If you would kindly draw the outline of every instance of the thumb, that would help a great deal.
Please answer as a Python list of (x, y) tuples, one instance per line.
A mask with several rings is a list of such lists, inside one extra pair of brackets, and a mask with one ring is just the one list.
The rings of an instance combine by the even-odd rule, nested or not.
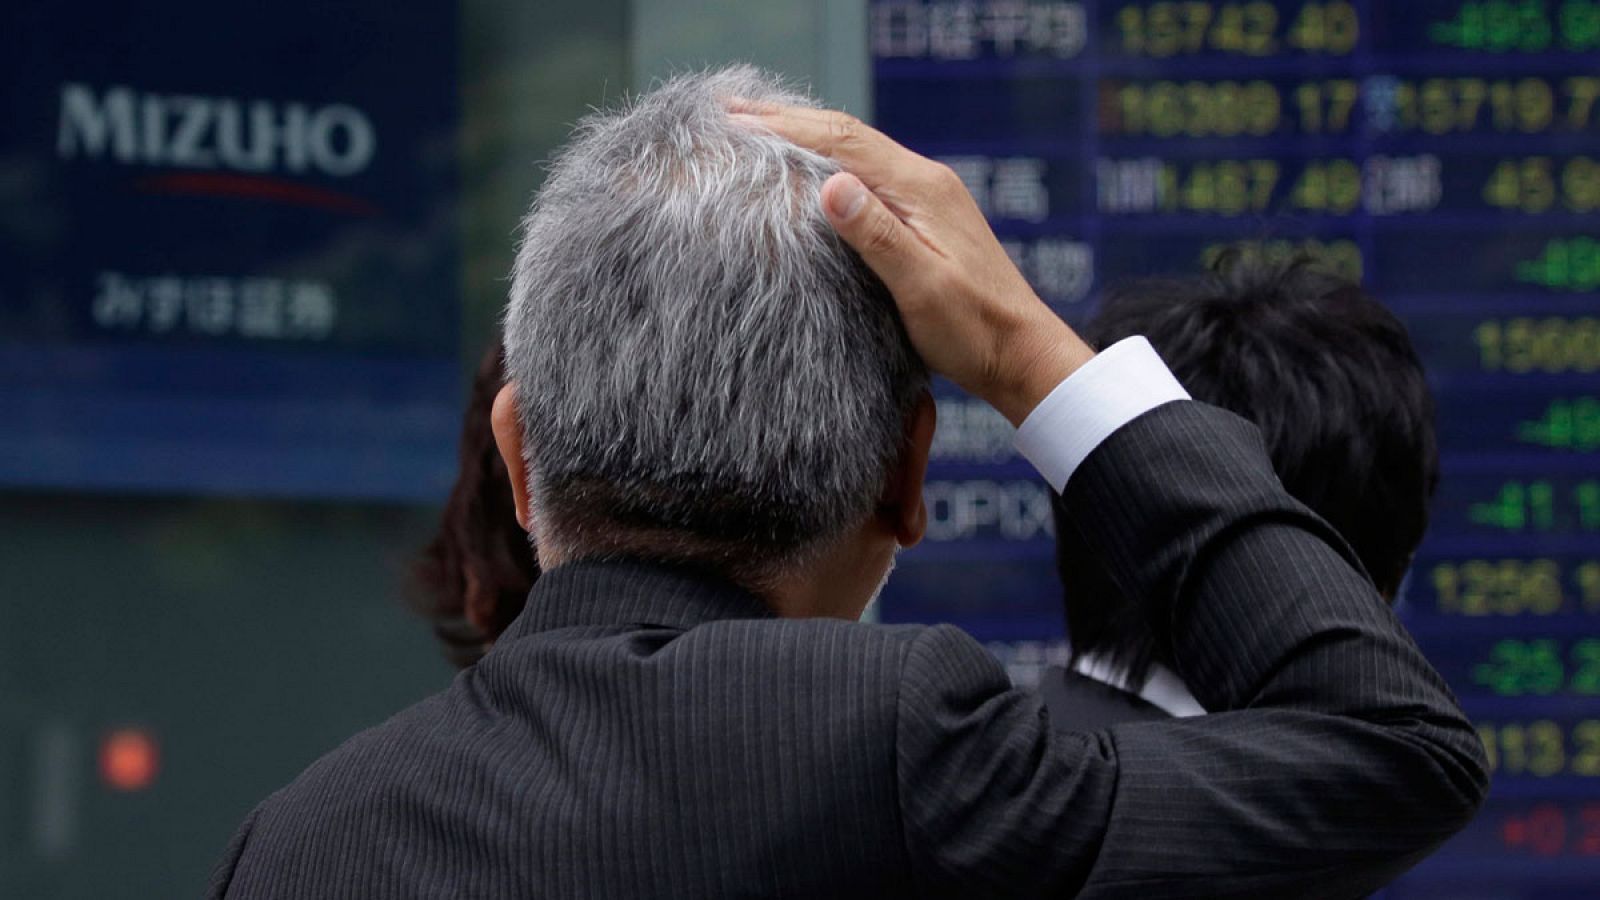
[(859, 253), (868, 266), (881, 278), (892, 293), (914, 269), (912, 256), (919, 245), (908, 226), (897, 217), (855, 176), (846, 172), (839, 172), (830, 177), (822, 187), (822, 201), (827, 218), (842, 238)]

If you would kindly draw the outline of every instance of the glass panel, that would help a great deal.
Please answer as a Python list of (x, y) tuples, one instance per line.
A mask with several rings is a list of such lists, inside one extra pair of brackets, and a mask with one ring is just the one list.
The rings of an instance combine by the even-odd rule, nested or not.
[(423, 621), (406, 608), (409, 566), (435, 526), (437, 505), (454, 474), (465, 372), (474, 368), (503, 301), (517, 224), (543, 173), (539, 165), (581, 114), (629, 84), (625, 2), (597, 0), (579, 6), (501, 2), (279, 3), (258, 10), (210, 2), (57, 4), (20, 0), (0, 17), (0, 505), (0, 897), (193, 896), (247, 810), (343, 739), (445, 684), (451, 672)]

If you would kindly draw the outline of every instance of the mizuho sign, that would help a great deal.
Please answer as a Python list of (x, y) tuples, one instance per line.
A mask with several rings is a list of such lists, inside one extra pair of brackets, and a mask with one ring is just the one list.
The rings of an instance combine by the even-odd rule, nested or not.
[(142, 93), (126, 86), (111, 86), (100, 92), (85, 84), (68, 83), (61, 86), (57, 148), (60, 158), (110, 158), (122, 163), (195, 169), (225, 169), (253, 173), (320, 174), (341, 177), (357, 175), (368, 167), (376, 151), (376, 133), (368, 117), (357, 108), (343, 104), (321, 106), (198, 96)]

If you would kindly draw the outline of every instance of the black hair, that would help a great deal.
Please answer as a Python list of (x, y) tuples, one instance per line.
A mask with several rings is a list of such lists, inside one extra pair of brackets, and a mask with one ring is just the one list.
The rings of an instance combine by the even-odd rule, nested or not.
[[(1392, 600), (1422, 539), (1439, 474), (1433, 399), (1419, 358), (1401, 321), (1356, 283), (1331, 272), (1307, 254), (1275, 256), (1247, 245), (1222, 252), (1209, 272), (1196, 276), (1141, 279), (1111, 289), (1082, 335), (1101, 349), (1131, 335), (1145, 336), (1194, 398), (1238, 414), (1258, 425), (1274, 467), (1285, 489), (1330, 523), (1352, 547), (1381, 593)], [(1096, 652), (1142, 685), (1156, 650), (1134, 604), (1123, 601), (1102, 572), (1082, 571), (1088, 558), (1072, 549), (1073, 526), (1057, 502), (1058, 560), (1067, 589), (1066, 618), (1073, 652)]]
[(461, 433), (458, 474), (440, 518), (439, 530), (413, 565), (414, 587), (411, 597), (413, 607), (428, 619), (448, 658), (458, 666), (468, 666), (482, 657), (488, 645), (519, 615), (540, 572), (528, 537), (517, 522), (509, 475), (493, 439), (491, 416), (494, 400), (504, 383), (502, 345), (497, 339), (483, 356), (474, 377)]

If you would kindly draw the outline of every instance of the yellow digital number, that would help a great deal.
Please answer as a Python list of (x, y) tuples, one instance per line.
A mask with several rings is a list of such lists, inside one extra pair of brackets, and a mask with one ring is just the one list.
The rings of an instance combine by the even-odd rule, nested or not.
[(1264, 136), (1277, 131), (1281, 120), (1281, 100), (1275, 87), (1264, 81), (1243, 83), (1228, 81), (1214, 83), (1198, 81), (1183, 82), (1159, 81), (1146, 84), (1128, 84), (1118, 88), (1114, 99), (1123, 134), (1148, 135), (1160, 138), (1221, 136), (1232, 137), (1241, 135)]
[(1561, 180), (1561, 193), (1564, 206), (1571, 211), (1579, 213), (1589, 213), (1600, 209), (1600, 163), (1587, 157), (1577, 157), (1567, 161), (1562, 167)]
[(1600, 369), (1600, 320), (1588, 317), (1531, 319), (1519, 317), (1507, 320), (1482, 322), (1474, 332), (1474, 339), (1478, 346), (1481, 367), (1488, 372), (1503, 371), (1515, 374), (1526, 374), (1537, 371), (1552, 374), (1571, 372), (1590, 373)]
[(1213, 4), (1206, 2), (1184, 2), (1182, 6), (1182, 32), (1183, 36), (1182, 45), (1185, 51), (1192, 53), (1198, 52), (1204, 48), (1207, 32), (1214, 13)]
[(1581, 318), (1570, 321), (1563, 347), (1566, 353), (1565, 367), (1584, 373), (1592, 372), (1600, 368), (1600, 320), (1592, 318)]
[(1530, 751), (1528, 755), (1528, 771), (1539, 777), (1548, 777), (1561, 773), (1567, 766), (1567, 757), (1564, 733), (1560, 725), (1554, 721), (1542, 720), (1531, 724), (1528, 728)]
[(1214, 13), (1212, 4), (1205, 2), (1157, 2), (1146, 7), (1132, 6), (1123, 8), (1118, 15), (1118, 22), (1123, 38), (1123, 49), (1131, 54), (1165, 58), (1187, 53), (1197, 53), (1204, 49), (1207, 31)]
[(1266, 81), (1253, 81), (1245, 84), (1243, 101), (1246, 108), (1246, 129), (1251, 135), (1262, 136), (1276, 132), (1280, 126), (1282, 101), (1277, 89)]
[(1504, 329), (1499, 322), (1483, 322), (1474, 331), (1474, 339), (1478, 348), (1480, 368), (1491, 373), (1506, 368), (1504, 346)]
[(1280, 176), (1279, 166), (1274, 160), (1224, 160), (1191, 164), (1187, 169), (1172, 163), (1164, 165), (1161, 172), (1159, 189), (1163, 210), (1169, 212), (1192, 212), (1233, 216), (1251, 212), (1262, 212), (1269, 208)]
[(1441, 77), (1399, 84), (1395, 97), (1400, 124), (1406, 129), (1417, 129), (1434, 136), (1470, 132), (1484, 125), (1500, 133), (1543, 133), (1555, 127), (1556, 97), (1551, 84), (1542, 78), (1530, 77), (1515, 81), (1503, 80), (1490, 81), (1474, 77), (1449, 78)]
[(1264, 211), (1269, 208), (1280, 177), (1280, 165), (1276, 160), (1256, 159), (1247, 162), (1251, 197), (1251, 208), (1256, 211)]
[(1291, 203), (1294, 207), (1317, 213), (1348, 214), (1360, 206), (1362, 195), (1361, 172), (1351, 160), (1309, 161), (1291, 193)]
[(1145, 55), (1147, 51), (1147, 44), (1144, 26), (1145, 14), (1142, 8), (1134, 6), (1121, 8), (1118, 14), (1117, 20), (1122, 37), (1122, 47), (1124, 52), (1133, 55)]
[(1593, 126), (1597, 99), (1600, 99), (1600, 77), (1590, 76), (1574, 76), (1563, 81), (1563, 89), (1567, 97), (1566, 117), (1568, 126), (1575, 130), (1584, 130)]
[(1471, 131), (1476, 127), (1489, 93), (1489, 86), (1483, 79), (1473, 78), (1456, 79), (1454, 84), (1445, 83), (1445, 91), (1453, 93), (1450, 100), (1456, 108), (1455, 117), (1458, 123), (1457, 128), (1462, 131)]
[(1352, 4), (1347, 2), (1307, 3), (1290, 29), (1288, 37), (1289, 45), (1304, 52), (1346, 55), (1353, 52), (1359, 39), (1360, 29), (1358, 12)]
[(1214, 168), (1208, 164), (1197, 164), (1181, 180), (1181, 186), (1177, 186), (1173, 194), (1181, 209), (1205, 213), (1222, 211), (1218, 206), (1215, 187)]
[(1219, 12), (1216, 25), (1211, 34), (1211, 44), (1215, 49), (1230, 53), (1245, 54), (1244, 21), (1243, 11), (1235, 4), (1226, 4)]
[[(1396, 98), (1402, 122), (1409, 128), (1416, 128), (1433, 135), (1444, 135), (1463, 129), (1461, 113), (1455, 92), (1448, 80), (1436, 78), (1417, 83), (1402, 82), (1397, 91)], [(1468, 122), (1464, 129), (1471, 129), (1472, 123)]]
[(1532, 615), (1552, 615), (1560, 611), (1565, 603), (1558, 564), (1552, 560), (1470, 560), (1460, 563), (1445, 563), (1434, 566), (1431, 574), (1440, 613), (1472, 617)]
[(1576, 579), (1579, 588), (1584, 611), (1590, 613), (1600, 613), (1600, 562), (1589, 561), (1582, 564), (1577, 568)]
[(1278, 12), (1272, 3), (1258, 0), (1248, 3), (1227, 3), (1220, 6), (1207, 2), (1159, 2), (1143, 6), (1128, 6), (1120, 10), (1117, 19), (1124, 50), (1131, 54), (1162, 58), (1213, 51), (1259, 56), (1272, 54), (1277, 47)]
[(1353, 79), (1335, 79), (1322, 82), (1310, 82), (1299, 85), (1294, 93), (1299, 112), (1299, 122), (1301, 130), (1310, 134), (1341, 133), (1349, 129), (1352, 113), (1360, 95), (1359, 87)]
[(1576, 775), (1592, 777), (1600, 776), (1600, 720), (1582, 720), (1573, 728), (1573, 740), (1574, 746), (1571, 770)]
[(1269, 2), (1253, 2), (1246, 5), (1244, 11), (1244, 54), (1254, 56), (1266, 56), (1278, 51), (1278, 42), (1276, 36), (1279, 23), (1279, 14), (1275, 6)]
[(1567, 771), (1568, 761), (1565, 734), (1559, 723), (1551, 720), (1538, 720), (1526, 723), (1478, 724), (1477, 731), (1486, 751), (1491, 770), (1510, 775), (1531, 775), (1537, 777), (1551, 777)]
[(1542, 79), (1529, 77), (1515, 82), (1496, 81), (1489, 85), (1489, 94), (1492, 127), (1499, 132), (1541, 133), (1553, 129), (1556, 106), (1555, 94), (1550, 84)]
[(1557, 185), (1550, 157), (1531, 157), (1520, 160), (1504, 160), (1497, 165), (1483, 189), (1483, 197), (1489, 205), (1504, 210), (1535, 214), (1550, 211), (1557, 199)]
[(1210, 52), (1260, 57), (1280, 52), (1282, 42), (1301, 52), (1346, 56), (1355, 50), (1360, 34), (1359, 14), (1354, 4), (1345, 0), (1334, 2), (1310, 2), (1303, 4), (1284, 35), (1279, 33), (1283, 22), (1275, 3), (1259, 0), (1248, 2), (1162, 2), (1128, 5), (1118, 11), (1116, 19), (1124, 53), (1159, 58)]

